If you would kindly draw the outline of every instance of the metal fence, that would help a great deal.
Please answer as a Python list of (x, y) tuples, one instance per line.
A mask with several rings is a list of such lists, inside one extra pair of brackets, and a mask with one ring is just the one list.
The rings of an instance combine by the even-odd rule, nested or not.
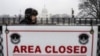
[[(44, 25), (77, 25), (84, 26), (82, 25), (88, 26), (92, 24), (93, 25), (100, 25), (100, 19), (88, 18), (83, 18), (85, 19), (81, 18), (48, 18), (44, 19), (42, 18), (38, 18), (37, 20), (37, 24)], [(20, 21), (24, 18), (0, 18), (0, 25), (6, 24), (11, 25), (17, 25), (15, 24), (20, 25)]]

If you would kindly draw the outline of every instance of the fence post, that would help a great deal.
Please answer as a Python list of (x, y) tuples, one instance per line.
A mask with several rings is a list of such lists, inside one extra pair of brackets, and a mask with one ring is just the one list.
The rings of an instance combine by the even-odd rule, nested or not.
[(85, 18), (85, 26), (87, 24), (86, 19), (88, 18)]
[(5, 25), (5, 20), (4, 19), (6, 18), (2, 18), (3, 25), (4, 23)]
[(46, 18), (46, 24), (48, 24), (48, 18)]
[(41, 24), (43, 24), (43, 19), (41, 17)]
[(54, 24), (54, 18), (51, 19), (51, 24)]
[(100, 56), (100, 25), (98, 25), (98, 37), (97, 48), (97, 56)]
[(8, 18), (8, 24), (10, 24), (10, 18)]
[(68, 25), (70, 25), (70, 18), (68, 18)]
[(57, 24), (59, 24), (59, 18), (57, 18)]
[(79, 23), (77, 24), (81, 25), (81, 18), (79, 18)]
[(65, 18), (61, 19), (64, 20), (62, 22), (64, 26), (65, 23)]
[(90, 20), (90, 24), (92, 27), (93, 23), (92, 19), (90, 19)]
[(98, 24), (98, 18), (96, 18), (96, 24)]
[(20, 23), (21, 17), (21, 15), (19, 15), (18, 23)]
[(15, 24), (15, 18), (13, 18), (13, 24)]
[(76, 23), (76, 18), (74, 18), (74, 26)]
[(3, 51), (3, 47), (2, 42), (3, 44), (3, 39), (1, 35), (2, 35), (2, 26), (0, 26), (0, 56), (4, 56)]

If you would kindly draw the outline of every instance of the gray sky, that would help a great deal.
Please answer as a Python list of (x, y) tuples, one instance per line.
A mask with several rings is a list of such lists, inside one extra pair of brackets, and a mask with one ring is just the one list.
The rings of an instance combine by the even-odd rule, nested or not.
[[(38, 13), (41, 14), (41, 12), (44, 6), (44, 0), (0, 0), (0, 15), (7, 14), (9, 14), (13, 16), (13, 15), (17, 14), (17, 16), (20, 12), (21, 9), (21, 14), (24, 14), (25, 9), (31, 7), (36, 9), (40, 12)], [(72, 7), (75, 11), (75, 15), (78, 14), (79, 10), (78, 11), (79, 0), (45, 0), (46, 7), (48, 11), (48, 13), (53, 14), (64, 14), (65, 13), (71, 15), (71, 9)]]

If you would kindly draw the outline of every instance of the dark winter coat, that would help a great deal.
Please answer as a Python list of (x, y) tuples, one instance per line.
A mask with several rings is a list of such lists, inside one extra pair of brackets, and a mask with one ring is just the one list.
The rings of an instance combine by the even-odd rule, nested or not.
[(27, 19), (23, 19), (20, 23), (21, 24), (32, 25), (36, 25), (37, 24), (37, 20), (34, 21), (36, 22), (32, 22), (32, 21)]

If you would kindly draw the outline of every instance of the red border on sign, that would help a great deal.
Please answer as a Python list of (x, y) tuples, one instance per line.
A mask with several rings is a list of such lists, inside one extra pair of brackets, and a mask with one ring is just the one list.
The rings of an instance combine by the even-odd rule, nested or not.
[(13, 54), (13, 56), (88, 56), (86, 55), (52, 55), (48, 54), (50, 55), (40, 54), (42, 55), (36, 54)]
[[(90, 31), (86, 31), (86, 30), (79, 30), (79, 31), (78, 30), (76, 31), (76, 30), (9, 30), (9, 32), (90, 32)], [(92, 34), (92, 44), (91, 45), (93, 46), (91, 47), (91, 56), (93, 56), (94, 34)], [(8, 34), (6, 34), (6, 48), (7, 48), (7, 56), (9, 56), (9, 53), (8, 53)], [(74, 55), (66, 55), (66, 56), (74, 56)], [(78, 56), (86, 56), (86, 55), (78, 55)], [(47, 56), (45, 55), (45, 56)], [(75, 55), (75, 56), (77, 56)], [(63, 56), (63, 55), (62, 55)], [(65, 56), (65, 55), (64, 56)]]

